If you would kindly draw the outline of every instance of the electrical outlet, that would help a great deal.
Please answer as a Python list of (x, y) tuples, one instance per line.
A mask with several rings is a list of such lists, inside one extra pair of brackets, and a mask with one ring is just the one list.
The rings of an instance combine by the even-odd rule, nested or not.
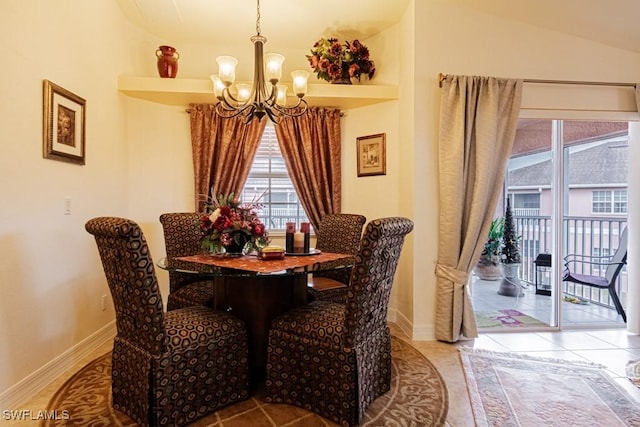
[(103, 294), (101, 298), (101, 305), (102, 311), (104, 311), (106, 310), (107, 296), (106, 294)]
[(64, 214), (66, 215), (70, 215), (71, 213), (71, 198), (69, 197), (65, 197), (64, 202), (65, 200), (65, 209)]

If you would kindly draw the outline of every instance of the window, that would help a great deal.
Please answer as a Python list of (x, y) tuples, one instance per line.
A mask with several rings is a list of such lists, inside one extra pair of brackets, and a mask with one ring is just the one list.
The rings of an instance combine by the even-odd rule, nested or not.
[(294, 222), (298, 224), (309, 221), (296, 193), (290, 178), (279, 147), (273, 124), (269, 123), (266, 127), (257, 150), (249, 175), (242, 194), (242, 200), (247, 202), (256, 200), (263, 205), (263, 209), (258, 213), (269, 231), (284, 231), (287, 222)]
[(513, 195), (513, 212), (515, 216), (536, 216), (540, 215), (540, 193), (517, 193)]
[(592, 192), (592, 213), (627, 213), (627, 189), (623, 190), (596, 190)]

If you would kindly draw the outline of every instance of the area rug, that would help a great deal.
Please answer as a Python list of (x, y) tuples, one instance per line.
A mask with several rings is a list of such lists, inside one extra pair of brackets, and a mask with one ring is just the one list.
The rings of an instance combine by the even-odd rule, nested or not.
[[(391, 390), (373, 402), (365, 414), (362, 426), (445, 426), (448, 409), (448, 393), (444, 381), (434, 366), (415, 348), (395, 336), (392, 340), (392, 375)], [(46, 420), (41, 423), (41, 427), (58, 426), (134, 426), (138, 425), (125, 415), (111, 408), (111, 360), (109, 352), (91, 362), (75, 374), (54, 394), (47, 407), (48, 411), (68, 411), (69, 420)], [(338, 425), (306, 410), (288, 405), (266, 403), (261, 391), (249, 399), (218, 411), (193, 423), (190, 427), (211, 426), (219, 427), (276, 426), (309, 427)]]
[(535, 427), (545, 426), (580, 427), (607, 426), (640, 426), (640, 405), (610, 377), (603, 366), (557, 359), (534, 358), (530, 356), (459, 347), (476, 426), (482, 427), (492, 426)]
[(509, 328), (542, 326), (549, 326), (541, 321), (525, 314), (517, 310), (511, 309), (504, 309), (493, 311), (475, 312), (477, 327), (481, 329), (492, 328), (500, 328), (504, 327)]

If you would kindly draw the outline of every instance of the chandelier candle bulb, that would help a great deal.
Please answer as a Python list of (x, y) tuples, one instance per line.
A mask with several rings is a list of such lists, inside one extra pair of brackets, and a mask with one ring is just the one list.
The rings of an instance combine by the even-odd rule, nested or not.
[(243, 102), (249, 99), (250, 94), (251, 90), (251, 86), (248, 84), (242, 83), (238, 83), (237, 85), (236, 83), (237, 95), (237, 99), (241, 102)]
[(217, 74), (215, 75), (211, 75), (210, 77), (212, 81), (214, 94), (219, 100), (222, 96), (222, 93), (225, 87), (224, 85)]
[(309, 72), (302, 70), (296, 70), (291, 73), (293, 80), (293, 90), (296, 95), (301, 98), (306, 94), (308, 82)]
[(282, 65), (285, 59), (285, 56), (275, 53), (269, 53), (265, 55), (265, 76), (268, 81), (273, 84), (277, 84), (281, 78), (282, 72)]
[(279, 84), (275, 87), (277, 87), (277, 96), (276, 103), (281, 106), (285, 106), (286, 104), (286, 98), (287, 86), (282, 84)]
[(238, 63), (237, 59), (233, 57), (229, 56), (219, 56), (216, 60), (218, 64), (219, 68), (219, 77), (225, 87), (230, 87), (234, 83), (235, 79), (235, 69)]

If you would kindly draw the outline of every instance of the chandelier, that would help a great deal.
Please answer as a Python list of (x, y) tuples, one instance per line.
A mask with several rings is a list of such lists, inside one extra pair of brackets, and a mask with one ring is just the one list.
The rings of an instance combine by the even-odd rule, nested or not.
[(266, 114), (273, 123), (279, 123), (283, 116), (295, 117), (304, 114), (309, 106), (304, 98), (307, 90), (307, 81), (309, 73), (303, 70), (296, 70), (291, 73), (293, 80), (293, 90), (297, 98), (296, 105), (286, 107), (286, 96), (287, 86), (279, 83), (282, 73), (282, 64), (285, 59), (282, 55), (275, 53), (263, 54), (263, 47), (267, 39), (261, 35), (260, 20), (260, 0), (257, 0), (257, 8), (256, 33), (250, 40), (254, 43), (254, 72), (252, 85), (241, 83), (235, 84), (235, 96), (231, 91), (235, 78), (235, 69), (238, 62), (234, 57), (226, 56), (219, 56), (216, 60), (218, 64), (218, 74), (211, 76), (214, 93), (219, 102), (216, 105), (216, 112), (222, 117), (229, 118), (244, 115), (247, 123), (256, 118), (260, 121)]

